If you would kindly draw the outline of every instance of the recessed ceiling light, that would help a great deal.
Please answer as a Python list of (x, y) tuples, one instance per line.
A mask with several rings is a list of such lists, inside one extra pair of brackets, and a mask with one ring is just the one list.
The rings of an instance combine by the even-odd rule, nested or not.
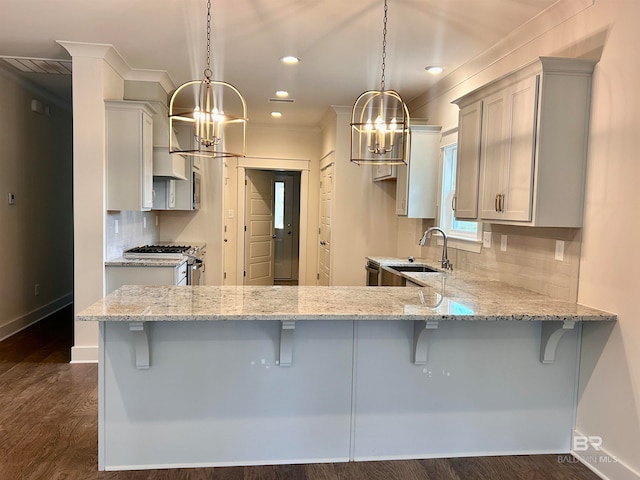
[(292, 65), (296, 64), (300, 62), (300, 60), (298, 57), (292, 56), (285, 56), (280, 58), (281, 61), (286, 64)]
[(278, 90), (280, 91), (276, 91), (276, 96), (280, 98), (286, 98), (290, 95), (289, 94), (288, 92), (283, 90)]
[(443, 67), (439, 66), (429, 66), (424, 69), (429, 73), (433, 75), (435, 75), (439, 74), (443, 72)]
[(282, 113), (277, 111), (274, 111), (270, 113), (273, 118), (280, 118), (282, 117)]

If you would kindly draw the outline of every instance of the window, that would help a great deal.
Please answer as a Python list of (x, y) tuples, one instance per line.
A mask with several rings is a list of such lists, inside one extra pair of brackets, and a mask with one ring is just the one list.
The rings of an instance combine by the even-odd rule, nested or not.
[(285, 185), (283, 181), (276, 181), (274, 187), (274, 229), (284, 229), (284, 205)]
[(443, 168), (442, 191), (440, 211), (440, 226), (447, 234), (451, 238), (477, 242), (481, 241), (482, 229), (478, 222), (472, 221), (462, 221), (456, 220), (453, 214), (453, 204), (455, 192), (456, 165), (457, 163), (457, 144), (453, 144), (442, 147)]

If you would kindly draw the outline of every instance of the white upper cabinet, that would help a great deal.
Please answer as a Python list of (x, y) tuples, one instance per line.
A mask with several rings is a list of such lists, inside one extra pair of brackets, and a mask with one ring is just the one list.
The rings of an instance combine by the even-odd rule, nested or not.
[(152, 116), (155, 112), (150, 105), (145, 102), (125, 101), (106, 101), (106, 116), (107, 210), (130, 210), (134, 211), (149, 210), (153, 207), (153, 123)]
[(582, 220), (591, 82), (594, 62), (580, 59), (542, 57), (532, 64), (454, 101), (460, 106), (459, 129), (459, 150), (455, 218), (519, 225), (570, 227), (581, 227)]
[(441, 127), (432, 125), (411, 124), (411, 128), (409, 165), (397, 165), (396, 206), (396, 214), (410, 218), (436, 218), (438, 198), (439, 166), (439, 152), (441, 137)]
[(477, 219), (479, 165), (481, 136), (482, 111), (483, 101), (477, 101), (460, 108), (459, 119), (458, 152), (456, 175), (456, 185), (454, 201), (454, 210), (457, 218), (472, 219)]

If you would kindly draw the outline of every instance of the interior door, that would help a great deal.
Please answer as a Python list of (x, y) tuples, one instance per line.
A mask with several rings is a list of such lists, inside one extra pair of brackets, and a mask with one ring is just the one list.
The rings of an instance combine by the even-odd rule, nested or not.
[(297, 279), (298, 235), (299, 226), (297, 211), (299, 211), (299, 188), (296, 188), (296, 174), (299, 179), (299, 172), (278, 172), (275, 176), (274, 201), (275, 259), (274, 271), (276, 280), (282, 280), (290, 282)]
[(245, 180), (245, 254), (244, 285), (273, 285), (274, 279), (274, 265), (273, 196), (275, 176), (274, 172), (255, 170), (247, 170)]
[(330, 267), (331, 253), (331, 228), (332, 206), (333, 174), (333, 162), (321, 170), (320, 185), (320, 217), (319, 240), (318, 280), (318, 285), (323, 286), (329, 286), (331, 277)]

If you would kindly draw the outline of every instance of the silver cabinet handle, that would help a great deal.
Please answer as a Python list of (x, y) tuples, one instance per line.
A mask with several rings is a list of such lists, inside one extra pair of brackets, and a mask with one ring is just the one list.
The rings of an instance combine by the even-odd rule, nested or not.
[(455, 193), (452, 197), (451, 206), (453, 211), (455, 212), (456, 208), (456, 196)]
[(498, 206), (499, 200), (499, 194), (497, 194), (494, 201), (494, 207), (496, 212), (499, 212), (499, 204)]

